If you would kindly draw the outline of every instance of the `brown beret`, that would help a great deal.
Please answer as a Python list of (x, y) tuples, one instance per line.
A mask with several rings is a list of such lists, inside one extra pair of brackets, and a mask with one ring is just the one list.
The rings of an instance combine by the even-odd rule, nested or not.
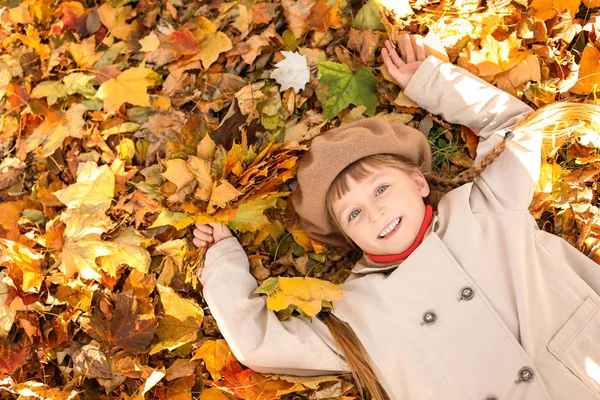
[(313, 239), (335, 246), (347, 246), (347, 244), (328, 219), (326, 205), (326, 195), (333, 181), (342, 170), (352, 163), (365, 157), (377, 154), (394, 154), (403, 156), (419, 165), (423, 165), (428, 171), (431, 167), (431, 149), (423, 133), (406, 125), (390, 122), (380, 117), (373, 117), (354, 122), (328, 131), (313, 139), (309, 151), (303, 155), (298, 163), (297, 176), (297, 186), (291, 197), (295, 209), (299, 216), (303, 228)]

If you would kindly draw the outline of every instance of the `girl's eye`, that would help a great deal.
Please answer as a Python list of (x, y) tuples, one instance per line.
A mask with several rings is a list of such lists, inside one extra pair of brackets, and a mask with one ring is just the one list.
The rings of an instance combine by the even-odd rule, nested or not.
[(381, 185), (381, 186), (377, 188), (376, 193), (378, 195), (384, 192), (389, 186), (390, 185)]
[(348, 219), (349, 221), (358, 216), (359, 210), (355, 210), (349, 215)]

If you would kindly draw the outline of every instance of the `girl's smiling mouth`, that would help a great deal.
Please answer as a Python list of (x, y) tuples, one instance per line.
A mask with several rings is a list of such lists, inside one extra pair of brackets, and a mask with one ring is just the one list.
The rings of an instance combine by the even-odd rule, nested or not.
[(378, 239), (385, 239), (389, 238), (395, 234), (399, 227), (401, 223), (402, 218), (400, 217), (399, 217), (389, 223), (387, 227), (378, 235)]

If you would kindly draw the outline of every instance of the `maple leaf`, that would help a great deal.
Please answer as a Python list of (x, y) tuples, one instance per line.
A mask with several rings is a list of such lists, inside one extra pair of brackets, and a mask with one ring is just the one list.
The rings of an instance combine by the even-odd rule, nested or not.
[(477, 75), (481, 77), (493, 77), (516, 66), (525, 59), (526, 53), (519, 51), (521, 42), (517, 37), (516, 33), (512, 33), (507, 40), (499, 42), (491, 35), (484, 37), (481, 42), (481, 50), (471, 50), (466, 53), (461, 53), (461, 60), (473, 66), (478, 70)]
[(157, 287), (165, 313), (159, 324), (157, 332), (159, 339), (158, 343), (150, 350), (150, 354), (154, 354), (166, 349), (171, 351), (188, 343), (196, 339), (197, 334), (200, 329), (204, 315), (202, 309), (196, 302), (191, 299), (184, 299), (171, 288), (158, 284)]
[(579, 77), (576, 83), (569, 91), (573, 93), (586, 95), (591, 93), (597, 91), (600, 86), (600, 51), (595, 47), (593, 43), (588, 43), (584, 49), (583, 52), (580, 63)]
[(319, 85), (330, 85), (327, 94), (327, 98), (323, 105), (323, 117), (330, 119), (337, 115), (340, 111), (352, 104), (358, 106), (363, 105), (367, 106), (366, 114), (371, 116), (375, 114), (378, 103), (376, 95), (376, 87), (377, 81), (372, 72), (371, 68), (365, 67), (354, 73), (346, 65), (332, 62), (323, 62), (319, 64)]
[(85, 123), (83, 119), (83, 115), (87, 110), (87, 106), (80, 104), (73, 104), (66, 113), (55, 109), (50, 109), (44, 120), (27, 139), (21, 142), (19, 151), (19, 155), (30, 152), (41, 146), (40, 153), (45, 157), (52, 155), (62, 144), (65, 139), (69, 136), (79, 138), (83, 136), (81, 131)]
[(111, 244), (111, 254), (99, 257), (98, 260), (104, 272), (112, 276), (116, 276), (119, 265), (126, 264), (142, 273), (147, 273), (150, 265), (150, 255), (146, 249), (142, 247), (142, 243), (146, 243), (146, 239), (132, 227), (128, 227), (123, 230), (112, 240), (107, 243)]
[(31, 249), (19, 243), (4, 239), (0, 239), (0, 265), (9, 267), (9, 275), (14, 282), (18, 282), (24, 292), (35, 292), (39, 291), (43, 278), (41, 267), (41, 262), (43, 256)]
[(221, 53), (231, 50), (233, 46), (231, 41), (225, 33), (218, 31), (215, 24), (207, 18), (200, 16), (199, 21), (200, 26), (194, 33), (200, 44), (200, 47), (195, 58), (201, 60), (203, 68), (207, 69), (215, 62)]
[(308, 66), (306, 57), (295, 52), (281, 51), (285, 58), (285, 59), (275, 64), (276, 69), (271, 72), (271, 78), (276, 80), (281, 86), (279, 91), (284, 91), (291, 87), (297, 93), (305, 88), (306, 84), (310, 81), (310, 71)]
[(546, 20), (551, 18), (555, 16), (558, 11), (562, 10), (567, 9), (572, 17), (577, 12), (581, 3), (581, 0), (533, 0), (530, 5), (530, 10), (534, 13), (535, 17), (541, 20)]
[(108, 209), (114, 195), (115, 177), (109, 166), (105, 165), (99, 166), (93, 161), (83, 163), (79, 164), (77, 171), (77, 182), (63, 189), (53, 192), (54, 196), (69, 208), (78, 210), (83, 213), (91, 213)]
[(287, 389), (294, 384), (283, 380), (270, 378), (249, 369), (243, 370), (240, 364), (233, 358), (229, 358), (221, 372), (221, 379), (215, 383), (217, 386), (229, 389), (236, 397), (247, 400), (263, 400), (274, 399), (278, 397), (278, 392)]
[(0, 341), (0, 373), (8, 374), (12, 374), (19, 368), (28, 362), (31, 356), (31, 345), (27, 339), (22, 338), (16, 342), (7, 338), (2, 338)]
[(285, 16), (288, 22), (288, 26), (290, 30), (296, 38), (302, 37), (309, 29), (308, 20), (311, 8), (316, 4), (316, 0), (282, 0), (281, 3), (283, 7)]
[(137, 305), (137, 299), (133, 296), (132, 292), (113, 294), (114, 302), (108, 302), (107, 307), (95, 307), (91, 317), (85, 316), (79, 319), (80, 323), (83, 328), (90, 336), (99, 341), (106, 341), (112, 345), (122, 348), (134, 354), (142, 353), (147, 351), (153, 338), (157, 325), (157, 321), (154, 315), (140, 315)]
[(369, 30), (367, 29), (383, 31), (385, 28), (381, 21), (381, 9), (379, 3), (375, 0), (368, 0), (363, 6), (357, 13), (353, 20), (353, 27), (360, 30)]
[(207, 369), (211, 374), (213, 380), (219, 380), (221, 376), (220, 372), (223, 368), (230, 357), (232, 357), (231, 349), (225, 340), (221, 339), (209, 340), (205, 341), (192, 357), (192, 360), (203, 359)]
[(98, 12), (101, 22), (108, 28), (112, 35), (120, 39), (126, 40), (129, 36), (129, 34), (137, 29), (137, 20), (134, 20), (131, 24), (126, 21), (133, 16), (134, 11), (131, 6), (119, 7), (114, 7), (109, 3), (102, 4), (98, 9)]
[(115, 79), (110, 79), (103, 83), (97, 91), (96, 96), (104, 101), (104, 110), (107, 112), (113, 112), (119, 109), (122, 104), (126, 103), (139, 106), (150, 106), (149, 96), (146, 89), (156, 84), (160, 78), (159, 74), (147, 68), (143, 64), (138, 67), (128, 69), (122, 73)]
[(0, 271), (0, 338), (6, 337), (10, 331), (14, 321), (17, 311), (11, 309), (7, 303), (8, 297), (8, 288), (6, 282), (5, 284), (6, 275), (4, 271)]
[(283, 195), (287, 195), (284, 193), (275, 193), (246, 201), (237, 208), (234, 218), (230, 220), (228, 224), (230, 228), (239, 231), (245, 231), (254, 232), (271, 223), (264, 214), (265, 210), (276, 206), (277, 198)]
[(273, 277), (268, 279), (258, 288), (253, 292), (256, 294), (267, 294), (267, 307), (272, 310), (278, 311), (286, 309), (291, 305), (298, 307), (304, 313), (309, 316), (316, 316), (321, 310), (324, 301), (329, 302), (341, 300), (343, 295), (341, 285), (336, 285), (324, 280), (309, 277), (305, 278), (291, 278)]

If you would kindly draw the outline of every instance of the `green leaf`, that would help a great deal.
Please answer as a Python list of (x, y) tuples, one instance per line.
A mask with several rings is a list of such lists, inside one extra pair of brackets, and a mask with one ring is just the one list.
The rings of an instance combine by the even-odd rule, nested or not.
[(371, 68), (365, 67), (354, 73), (344, 64), (329, 62), (323, 62), (319, 64), (319, 81), (321, 85), (329, 85), (329, 89), (327, 93), (327, 98), (323, 105), (323, 117), (330, 119), (337, 115), (340, 111), (352, 104), (358, 106), (363, 105), (367, 106), (367, 111), (364, 113), (371, 116), (375, 114), (378, 103), (376, 96), (376, 88), (377, 80), (373, 75)]
[(228, 222), (228, 227), (237, 231), (247, 231), (254, 232), (263, 227), (271, 223), (265, 215), (263, 214), (266, 209), (275, 207), (277, 200), (277, 196), (271, 196), (271, 197), (255, 199), (241, 204), (236, 213), (236, 217)]
[(32, 90), (31, 95), (34, 98), (39, 98), (46, 97), (48, 105), (50, 106), (56, 103), (57, 100), (67, 95), (67, 90), (64, 84), (58, 81), (44, 81), (39, 84)]
[(362, 30), (372, 29), (373, 30), (385, 31), (385, 28), (381, 22), (381, 14), (380, 7), (375, 0), (370, 0), (359, 10), (355, 17), (353, 22), (353, 26), (355, 29)]
[(270, 277), (261, 284), (253, 293), (256, 294), (264, 294), (269, 295), (271, 294), (277, 289), (278, 285), (278, 278), (276, 277)]

